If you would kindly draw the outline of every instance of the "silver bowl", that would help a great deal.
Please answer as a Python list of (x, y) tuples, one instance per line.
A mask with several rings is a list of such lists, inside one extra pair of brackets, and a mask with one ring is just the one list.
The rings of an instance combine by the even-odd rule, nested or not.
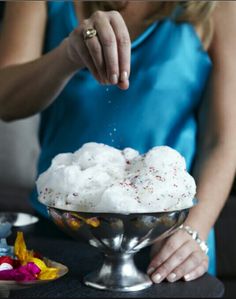
[[(102, 266), (98, 269), (84, 277), (84, 283), (88, 286), (102, 290), (119, 291), (125, 292), (142, 290), (151, 286), (152, 282), (149, 276), (139, 270), (134, 263), (133, 255), (143, 248), (152, 244), (171, 235), (185, 220), (191, 207), (181, 210), (168, 212), (129, 214), (130, 215), (106, 213), (89, 213), (74, 211), (70, 211), (53, 207), (48, 207), (48, 211), (55, 224), (71, 236), (78, 239), (82, 239), (91, 245), (98, 248), (104, 255), (104, 261)], [(194, 199), (192, 206), (196, 204), (196, 199)]]

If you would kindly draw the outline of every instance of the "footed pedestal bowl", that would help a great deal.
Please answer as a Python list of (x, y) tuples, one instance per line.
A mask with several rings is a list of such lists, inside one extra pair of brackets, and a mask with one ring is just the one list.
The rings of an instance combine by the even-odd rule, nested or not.
[[(91, 213), (74, 211), (70, 211), (65, 208), (48, 207), (48, 211), (55, 224), (73, 237), (85, 240), (91, 245), (98, 248), (104, 255), (104, 261), (102, 267), (84, 277), (84, 283), (88, 286), (103, 290), (128, 292), (141, 290), (151, 286), (152, 282), (146, 274), (137, 269), (133, 259), (135, 253), (159, 240), (163, 239), (171, 235), (185, 220), (191, 207), (182, 210), (153, 213), (139, 213), (126, 215), (114, 213)], [(192, 206), (196, 204), (196, 200), (194, 198)]]

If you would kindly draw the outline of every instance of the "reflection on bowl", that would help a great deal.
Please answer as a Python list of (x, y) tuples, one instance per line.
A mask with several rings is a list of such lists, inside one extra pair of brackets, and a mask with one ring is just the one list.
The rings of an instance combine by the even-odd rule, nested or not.
[(188, 215), (189, 209), (169, 212), (155, 213), (146, 213), (123, 215), (124, 214), (101, 213), (90, 213), (70, 211), (48, 206), (49, 213), (56, 225), (73, 237), (84, 240), (104, 253), (104, 262), (102, 267), (84, 277), (84, 283), (88, 286), (104, 290), (127, 292), (142, 290), (152, 285), (152, 282), (148, 276), (140, 271), (136, 266), (133, 259), (134, 254), (143, 248), (171, 235), (184, 221)]

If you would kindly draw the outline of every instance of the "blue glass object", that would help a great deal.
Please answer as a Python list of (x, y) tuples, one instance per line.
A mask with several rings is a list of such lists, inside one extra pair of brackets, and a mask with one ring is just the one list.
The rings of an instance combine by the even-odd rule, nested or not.
[(11, 230), (12, 226), (9, 222), (0, 222), (0, 256), (9, 256), (13, 257), (13, 251), (12, 247), (10, 247), (7, 243), (7, 242), (6, 238), (11, 234)]

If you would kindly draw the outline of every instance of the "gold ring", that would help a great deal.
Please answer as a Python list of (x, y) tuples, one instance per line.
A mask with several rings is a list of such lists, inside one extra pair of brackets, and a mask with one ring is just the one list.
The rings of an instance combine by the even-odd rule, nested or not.
[(92, 28), (89, 28), (85, 30), (84, 33), (84, 37), (85, 41), (87, 39), (89, 39), (97, 35), (97, 33), (96, 29)]

